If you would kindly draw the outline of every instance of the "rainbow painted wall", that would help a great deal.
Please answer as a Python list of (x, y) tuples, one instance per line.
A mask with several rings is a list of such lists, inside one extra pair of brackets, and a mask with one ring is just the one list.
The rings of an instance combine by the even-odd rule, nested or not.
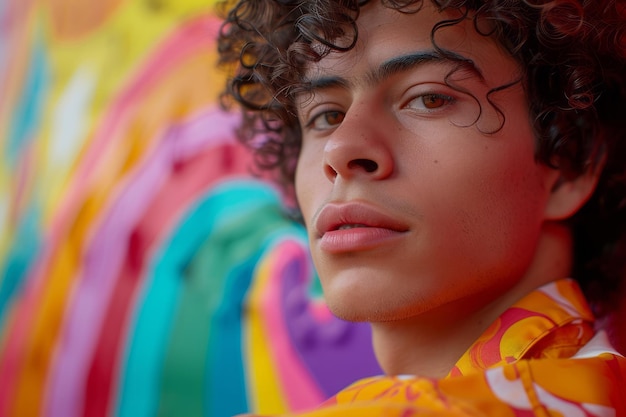
[(308, 254), (303, 227), (284, 215), (285, 201), (272, 185), (249, 175), (251, 158), (234, 140), (233, 131), (240, 119), (215, 105), (224, 79), (215, 67), (215, 37), (219, 27), (211, 0), (0, 0), (0, 273), (0, 417), (57, 416), (203, 416), (220, 417), (248, 411), (269, 414), (311, 407), (359, 377), (380, 373), (371, 351), (368, 327), (339, 321), (326, 311)]

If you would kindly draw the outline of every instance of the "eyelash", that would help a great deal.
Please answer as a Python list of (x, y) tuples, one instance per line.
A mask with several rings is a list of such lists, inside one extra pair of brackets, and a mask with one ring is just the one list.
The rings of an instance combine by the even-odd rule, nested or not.
[[(457, 100), (453, 97), (448, 95), (437, 93), (426, 93), (409, 99), (406, 104), (402, 106), (403, 109), (407, 108), (411, 110), (410, 104), (417, 100), (421, 100), (424, 108), (419, 110), (424, 112), (431, 113), (435, 112), (442, 108), (452, 104)], [(345, 116), (344, 112), (337, 110), (324, 110), (312, 116), (305, 126), (313, 130), (325, 130), (330, 129), (340, 124)], [(318, 121), (322, 120), (323, 117), (327, 117), (332, 115), (335, 116), (340, 116), (341, 120), (333, 124), (327, 123), (328, 126), (324, 127), (316, 126)], [(433, 98), (436, 100), (444, 100), (443, 104), (434, 108), (428, 108), (424, 100), (427, 98)]]

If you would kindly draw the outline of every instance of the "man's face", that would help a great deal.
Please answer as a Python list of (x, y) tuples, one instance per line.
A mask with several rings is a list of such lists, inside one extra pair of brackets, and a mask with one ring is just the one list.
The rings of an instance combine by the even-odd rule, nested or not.
[(365, 7), (358, 20), (359, 40), (355, 49), (347, 53), (333, 53), (310, 68), (306, 75), (313, 83), (313, 96), (303, 95), (299, 101), (299, 116), (303, 131), (303, 141), (296, 174), (297, 197), (307, 226), (313, 259), (322, 281), (327, 303), (338, 316), (352, 320), (384, 321), (399, 320), (461, 304), (476, 309), (493, 301), (525, 276), (533, 260), (555, 171), (535, 162), (533, 134), (530, 125), (526, 98), (520, 83), (489, 95), (490, 90), (520, 79), (518, 65), (492, 39), (476, 34), (470, 21), (437, 31), (436, 44), (472, 61), (463, 64), (442, 58), (435, 52), (429, 35), (434, 24), (451, 16), (439, 14), (428, 5), (417, 14), (404, 14), (384, 8), (375, 2)]

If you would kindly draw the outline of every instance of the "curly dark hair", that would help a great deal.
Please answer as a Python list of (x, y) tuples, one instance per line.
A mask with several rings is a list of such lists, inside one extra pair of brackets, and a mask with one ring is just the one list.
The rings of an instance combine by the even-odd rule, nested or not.
[[(603, 157), (605, 164), (597, 188), (589, 202), (570, 220), (575, 242), (575, 262), (573, 274), (600, 315), (612, 307), (626, 272), (626, 0), (430, 0), (440, 11), (453, 10), (461, 13), (461, 18), (441, 21), (432, 29), (431, 38), (435, 49), (442, 54), (447, 52), (435, 44), (435, 33), (442, 27), (472, 18), (475, 30), (485, 36), (493, 36), (520, 63), (524, 73), (521, 81), (528, 97), (536, 142), (536, 159), (551, 166), (557, 161), (565, 175), (574, 177), (594, 168)], [(358, 34), (356, 22), (360, 8), (370, 0), (230, 0), (221, 3), (224, 20), (219, 39), (220, 64), (232, 72), (225, 96), (238, 102), (243, 108), (244, 121), (239, 132), (240, 139), (254, 149), (258, 168), (275, 172), (282, 184), (291, 190), (301, 141), (301, 131), (294, 102), (294, 96), (305, 88), (303, 74), (307, 65), (321, 59), (332, 51), (348, 51), (355, 45)], [(406, 13), (417, 13), (425, 0), (379, 0), (387, 7)]]

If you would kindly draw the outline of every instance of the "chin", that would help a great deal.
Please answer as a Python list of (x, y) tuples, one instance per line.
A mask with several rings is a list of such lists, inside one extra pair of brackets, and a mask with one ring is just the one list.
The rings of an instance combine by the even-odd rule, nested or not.
[(336, 297), (327, 297), (326, 300), (328, 306), (333, 315), (343, 320), (351, 322), (364, 322), (377, 323), (401, 321), (418, 315), (424, 311), (424, 308), (418, 303), (413, 302), (406, 306), (398, 305), (397, 302), (390, 301), (385, 298), (371, 296), (367, 297), (355, 297), (353, 293)]
[(425, 285), (433, 280), (424, 280), (423, 285), (406, 285), (415, 277), (408, 274), (397, 273), (394, 279), (390, 278), (391, 273), (383, 268), (375, 268), (370, 265), (366, 268), (354, 268), (333, 274), (323, 271), (320, 275), (322, 282), (326, 304), (332, 313), (337, 317), (347, 321), (358, 322), (391, 322), (403, 320), (417, 316), (431, 309), (438, 307), (446, 298), (443, 289), (438, 286)]
[(340, 319), (351, 322), (369, 322), (372, 315), (372, 313), (366, 304), (364, 306), (362, 302), (358, 308), (351, 303), (345, 300), (337, 302), (330, 301), (326, 297), (326, 302), (330, 311), (331, 311), (333, 315)]

